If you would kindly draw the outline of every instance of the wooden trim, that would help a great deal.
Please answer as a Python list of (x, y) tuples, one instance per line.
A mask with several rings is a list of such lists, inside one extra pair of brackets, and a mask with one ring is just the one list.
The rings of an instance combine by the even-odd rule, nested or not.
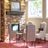
[(1, 41), (4, 41), (4, 37), (5, 29), (5, 25), (4, 14), (4, 0), (1, 0)]

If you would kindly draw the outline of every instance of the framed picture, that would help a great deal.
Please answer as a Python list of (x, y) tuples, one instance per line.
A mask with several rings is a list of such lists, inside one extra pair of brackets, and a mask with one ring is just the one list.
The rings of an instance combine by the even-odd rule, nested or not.
[(21, 2), (16, 1), (18, 2), (11, 2), (11, 11), (20, 11), (21, 8), (20, 5), (21, 7), (20, 3)]

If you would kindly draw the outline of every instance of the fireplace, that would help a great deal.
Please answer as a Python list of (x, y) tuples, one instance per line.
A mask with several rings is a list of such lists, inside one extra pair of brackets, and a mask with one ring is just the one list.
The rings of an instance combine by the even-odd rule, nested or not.
[(20, 25), (18, 24), (11, 24), (11, 30), (14, 32), (19, 32), (20, 30)]
[(9, 24), (9, 29), (8, 27), (9, 31), (9, 39), (10, 41), (13, 40), (11, 41), (16, 40), (16, 33), (19, 32), (20, 32), (20, 24), (18, 23), (12, 23), (14, 24)]

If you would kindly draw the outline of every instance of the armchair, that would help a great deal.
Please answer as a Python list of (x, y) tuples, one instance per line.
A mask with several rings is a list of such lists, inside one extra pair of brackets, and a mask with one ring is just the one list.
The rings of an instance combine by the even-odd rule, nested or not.
[[(44, 40), (45, 38), (46, 33), (46, 29), (47, 25), (46, 22), (42, 22), (40, 25), (40, 29), (39, 33), (34, 34), (36, 35), (36, 38)], [(41, 31), (41, 29), (42, 29), (42, 30)]]

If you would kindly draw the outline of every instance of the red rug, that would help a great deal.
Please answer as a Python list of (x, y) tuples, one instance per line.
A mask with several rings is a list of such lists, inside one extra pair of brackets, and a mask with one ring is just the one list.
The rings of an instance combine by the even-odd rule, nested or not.
[(22, 42), (18, 43), (14, 42), (10, 43), (12, 42), (8, 43), (0, 42), (0, 48), (48, 48), (48, 42), (40, 41), (36, 42), (38, 41), (34, 42), (30, 43), (32, 42), (28, 43), (30, 42), (26, 43), (27, 42)]

